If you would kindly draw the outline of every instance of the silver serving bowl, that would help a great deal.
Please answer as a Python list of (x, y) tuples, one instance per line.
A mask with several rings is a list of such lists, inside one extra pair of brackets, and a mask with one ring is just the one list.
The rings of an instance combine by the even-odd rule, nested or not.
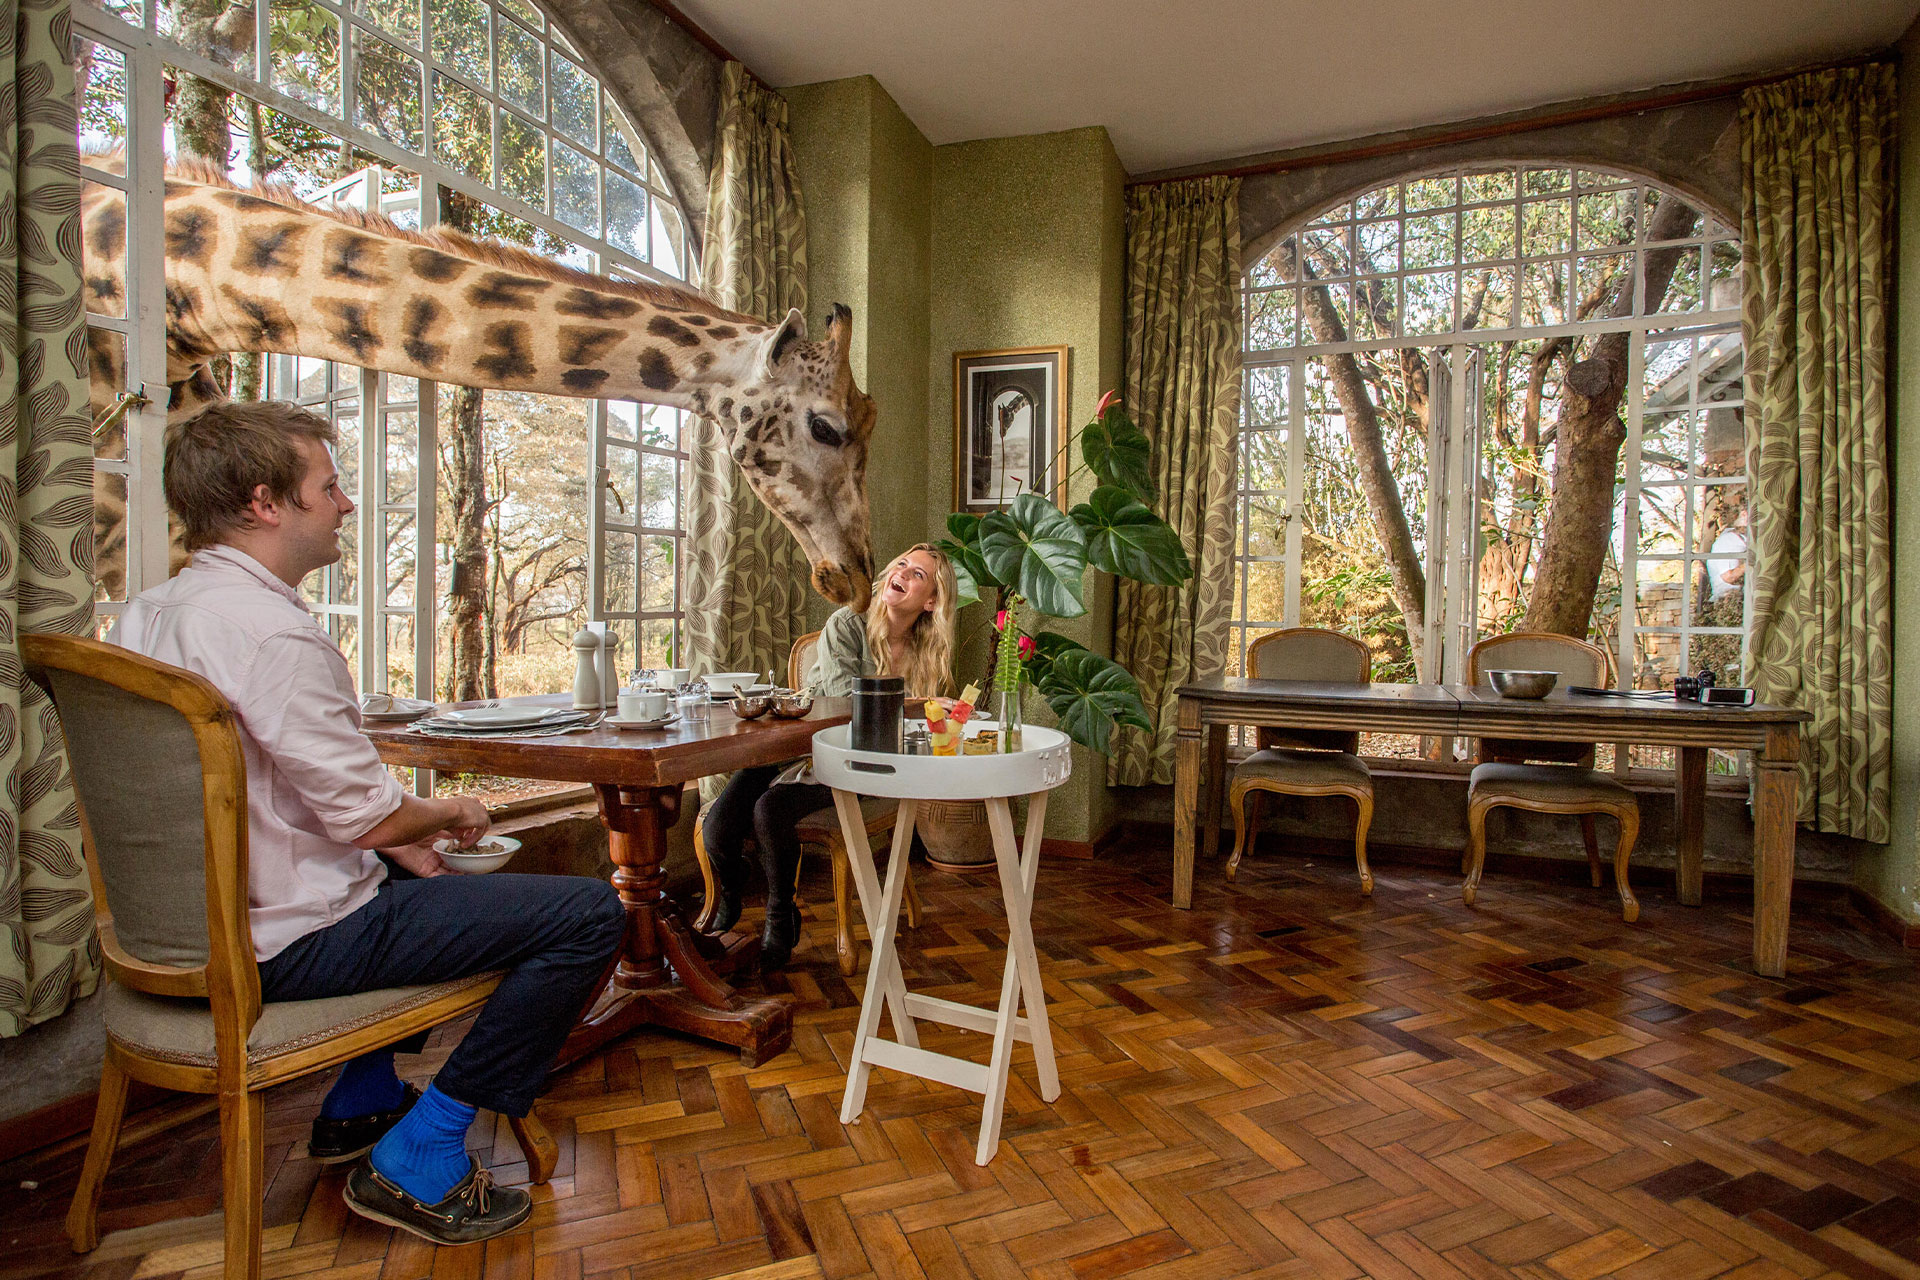
[(1558, 680), (1558, 673), (1550, 671), (1506, 670), (1494, 670), (1487, 673), (1489, 681), (1502, 697), (1520, 699), (1539, 699), (1551, 692)]
[(775, 705), (772, 693), (751, 695), (743, 694), (733, 699), (732, 706), (735, 715), (740, 719), (753, 720), (765, 714)]
[(797, 719), (805, 716), (811, 711), (814, 701), (813, 694), (809, 691), (776, 690), (771, 697), (771, 710), (775, 717), (786, 719)]

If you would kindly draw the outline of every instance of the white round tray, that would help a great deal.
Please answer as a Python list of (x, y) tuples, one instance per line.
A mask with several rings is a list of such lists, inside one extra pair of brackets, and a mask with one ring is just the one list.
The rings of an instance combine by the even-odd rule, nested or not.
[[(843, 724), (820, 731), (812, 738), (815, 781), (830, 787), (869, 796), (906, 799), (983, 799), (1026, 795), (1057, 788), (1071, 772), (1070, 740), (1059, 730), (1029, 725), (1022, 728), (1022, 751), (1004, 754), (946, 757), (853, 751), (849, 746), (851, 727)], [(968, 728), (998, 728), (996, 722), (976, 720)]]

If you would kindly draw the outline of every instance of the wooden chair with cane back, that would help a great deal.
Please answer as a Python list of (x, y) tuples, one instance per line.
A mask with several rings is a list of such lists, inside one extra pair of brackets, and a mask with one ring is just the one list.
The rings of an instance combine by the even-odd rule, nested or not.
[[(842, 974), (849, 977), (857, 970), (858, 950), (852, 926), (851, 883), (847, 850), (835, 808), (831, 803), (801, 819), (795, 829), (802, 846), (823, 849), (830, 859), (836, 922), (835, 943), (836, 963)], [(881, 849), (890, 845), (898, 801), (881, 798), (862, 797), (861, 804), (870, 846)], [(695, 825), (694, 849), (705, 887), (704, 906), (691, 927), (702, 932), (709, 928), (717, 905), (717, 886), (705, 847), (702, 827)], [(813, 664), (821, 632), (817, 630), (798, 637), (790, 652), (787, 688), (799, 689)], [(909, 927), (919, 927), (920, 903), (909, 866), (906, 885), (906, 911)]]
[[(1244, 855), (1251, 851), (1255, 839), (1258, 801), (1266, 793), (1302, 796), (1340, 795), (1352, 799), (1356, 807), (1355, 856), (1363, 894), (1372, 893), (1373, 881), (1365, 852), (1375, 800), (1371, 772), (1358, 756), (1358, 732), (1334, 730), (1297, 730), (1263, 727), (1258, 730), (1257, 751), (1234, 768), (1229, 796), (1235, 828), (1235, 844), (1227, 869), (1227, 879), (1234, 879)], [(1248, 649), (1247, 672), (1252, 678), (1305, 680), (1370, 685), (1372, 656), (1365, 644), (1349, 635), (1320, 628), (1296, 627), (1265, 634)]]
[[(1596, 814), (1610, 814), (1618, 823), (1613, 875), (1625, 922), (1636, 921), (1639, 906), (1628, 884), (1628, 866), (1640, 823), (1636, 796), (1616, 779), (1594, 769), (1594, 744), (1481, 738), (1468, 788), (1468, 839), (1464, 862), (1463, 900), (1470, 906), (1475, 900), (1485, 861), (1487, 816), (1494, 808), (1509, 807), (1537, 813), (1579, 815), (1592, 886), (1601, 888), (1604, 878), (1598, 848)], [(1515, 632), (1482, 639), (1467, 652), (1467, 678), (1472, 685), (1488, 685), (1487, 672), (1495, 670), (1556, 671), (1561, 685), (1607, 686), (1612, 667), (1605, 650), (1583, 640), (1549, 633)]]
[[(103, 997), (107, 1041), (94, 1124), (66, 1227), (75, 1251), (88, 1252), (99, 1244), (97, 1215), (103, 1183), (117, 1143), (131, 1080), (182, 1092), (217, 1095), (221, 1132), (226, 1277), (259, 1277), (261, 1268), (264, 1091), (478, 1010), (499, 983), (499, 973), (319, 1000), (263, 1003), (249, 924), (247, 786), (244, 760), (231, 706), (203, 677), (95, 640), (30, 634), (21, 641), (26, 671), (51, 692), (70, 759), (108, 984)], [(559, 1153), (542, 1125), (532, 1114), (511, 1123), (535, 1184), (548, 1180)]]

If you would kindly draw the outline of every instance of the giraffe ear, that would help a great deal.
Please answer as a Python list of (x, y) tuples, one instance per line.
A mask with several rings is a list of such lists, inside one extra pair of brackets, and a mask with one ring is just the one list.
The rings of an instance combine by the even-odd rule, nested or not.
[(777, 371), (781, 361), (795, 343), (806, 340), (806, 326), (804, 317), (798, 308), (789, 310), (785, 318), (767, 338), (764, 350), (763, 373), (772, 377)]

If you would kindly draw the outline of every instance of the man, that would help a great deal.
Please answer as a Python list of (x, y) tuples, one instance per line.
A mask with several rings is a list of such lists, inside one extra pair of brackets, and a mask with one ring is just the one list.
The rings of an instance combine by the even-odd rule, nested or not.
[[(472, 797), (422, 798), (406, 793), (364, 736), (348, 664), (297, 593), (307, 574), (340, 559), (339, 529), (356, 508), (339, 486), (330, 423), (292, 404), (228, 402), (168, 429), (164, 463), (165, 500), (184, 528), (191, 561), (174, 579), (132, 600), (110, 638), (125, 647), (207, 677), (235, 708), (247, 770), (250, 864), (250, 927), (266, 1001), (312, 999), (506, 969), (500, 986), (424, 1094), (398, 1081), (391, 1047), (348, 1062), (322, 1106), (309, 1149), (324, 1161), (370, 1156), (349, 1175), (345, 1198), (358, 1213), (446, 1245), (485, 1239), (514, 1228), (531, 1212), (526, 1190), (497, 1187), (464, 1148), (476, 1107), (523, 1117), (568, 1031), (606, 971), (623, 935), (624, 913), (609, 884), (586, 877), (449, 875), (431, 845), (438, 837), (477, 840), (490, 826), (485, 809)], [(419, 878), (391, 880), (376, 850)]]

